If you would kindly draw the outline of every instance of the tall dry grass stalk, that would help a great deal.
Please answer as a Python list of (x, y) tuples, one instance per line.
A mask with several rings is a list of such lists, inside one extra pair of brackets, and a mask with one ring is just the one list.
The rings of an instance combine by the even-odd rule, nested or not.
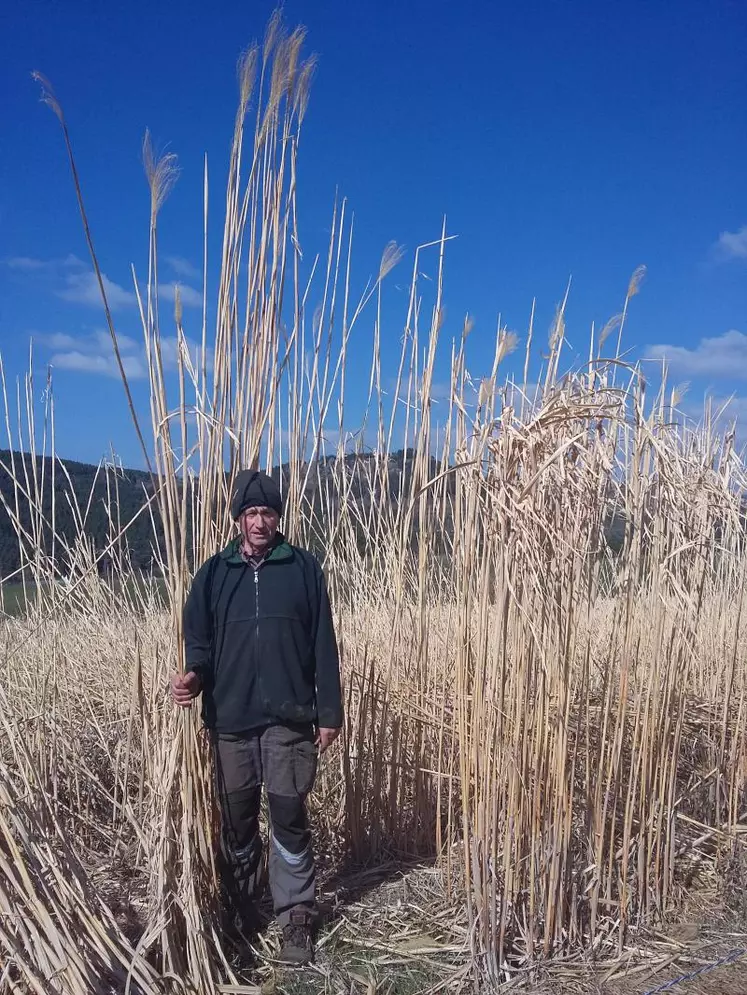
[[(104, 466), (111, 530), (103, 552), (86, 539), (87, 509), (75, 504), (78, 538), (57, 533), (54, 501), (73, 499), (62, 462), (35, 459), (54, 452), (52, 394), (37, 425), (32, 380), (5, 409), (12, 497), (4, 502), (20, 540), (29, 614), (5, 621), (4, 742), (0, 755), (0, 939), (6, 956), (0, 991), (100, 991), (109, 985), (209, 992), (236, 980), (217, 938), (213, 853), (216, 825), (205, 746), (194, 714), (176, 714), (164, 695), (168, 674), (182, 665), (180, 610), (191, 571), (231, 535), (228, 495), (241, 466), (282, 467), (289, 537), (323, 555), (340, 631), (346, 700), (345, 741), (323, 768), (313, 805), (321, 844), (358, 862), (386, 852), (440, 862), (456, 903), (468, 904), (474, 976), (497, 983), (539, 957), (621, 949), (630, 926), (668, 913), (704, 860), (714, 868), (744, 816), (745, 626), (745, 464), (711, 423), (692, 433), (672, 418), (665, 387), (647, 404), (641, 372), (603, 357), (604, 339), (625, 321), (643, 273), (635, 273), (621, 314), (590, 347), (589, 363), (561, 376), (565, 304), (553, 322), (543, 376), (535, 392), (508, 383), (503, 370), (518, 337), (499, 328), (491, 371), (477, 384), (467, 371), (468, 322), (453, 347), (449, 391), (434, 386), (444, 322), (443, 285), (448, 234), (416, 250), (400, 358), (392, 381), (381, 348), (396, 333), (383, 319), (384, 280), (403, 254), (388, 245), (377, 273), (357, 299), (352, 292), (352, 223), (345, 202), (335, 206), (327, 254), (304, 266), (296, 207), (297, 149), (314, 63), (301, 59), (303, 32), (286, 33), (275, 17), (260, 48), (249, 49), (239, 64), (239, 107), (231, 148), (218, 293), (213, 306), (205, 258), (205, 302), (199, 337), (188, 337), (178, 297), (173, 317), (160, 312), (158, 286), (158, 214), (175, 176), (175, 162), (143, 149), (152, 202), (147, 274), (135, 276), (150, 382), (151, 481), (140, 512), (163, 522), (163, 544), (154, 543), (169, 594), (165, 612), (151, 583), (128, 583), (127, 529), (117, 511), (117, 470)], [(361, 416), (359, 372), (362, 316), (373, 326), (368, 393)], [(114, 579), (101, 578), (96, 566), (104, 552), (115, 562)], [(424, 292), (419, 273), (432, 265), (434, 280)], [(205, 169), (205, 247), (209, 219)], [(55, 584), (63, 560), (67, 587)]]

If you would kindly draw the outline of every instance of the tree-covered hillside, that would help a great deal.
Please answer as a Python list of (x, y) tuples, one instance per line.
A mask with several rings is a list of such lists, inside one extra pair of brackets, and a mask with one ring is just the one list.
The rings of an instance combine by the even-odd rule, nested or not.
[[(82, 532), (90, 539), (97, 554), (106, 548), (112, 537), (112, 522), (118, 522), (114, 535), (131, 520), (153, 494), (153, 483), (148, 472), (133, 470), (108, 470), (80, 462), (37, 457), (34, 462), (29, 455), (0, 449), (0, 580), (18, 571), (21, 562), (18, 533), (13, 521), (16, 514), (23, 532), (34, 534), (27, 494), (42, 493), (43, 522), (39, 526), (39, 542), (49, 556), (53, 547), (51, 529), (53, 498), (55, 527), (58, 538), (54, 544), (56, 565), (65, 574), (66, 563), (63, 538), (69, 545)], [(381, 476), (375, 465), (377, 457), (370, 453), (346, 454), (340, 464), (336, 457), (324, 457), (310, 470), (304, 495), (305, 513), (318, 521), (322, 531), (325, 514), (340, 501), (343, 488), (346, 501), (363, 512), (381, 501)], [(157, 500), (127, 529), (126, 542), (130, 564), (134, 569), (148, 571), (154, 567), (154, 523), (161, 546), (162, 533)], [(402, 451), (388, 456), (386, 470), (389, 501), (395, 501), (402, 488), (407, 494), (412, 454)], [(275, 479), (288, 478), (288, 466), (274, 469)], [(323, 538), (320, 533), (315, 543), (322, 552)], [(432, 460), (431, 473), (437, 473), (436, 461)], [(27, 551), (32, 545), (28, 537), (25, 541)]]
[[(0, 511), (0, 577), (7, 577), (20, 567), (19, 538), (12, 519), (17, 515), (22, 530), (35, 536), (48, 554), (52, 549), (52, 507), (58, 536), (71, 543), (81, 530), (91, 539), (96, 550), (103, 550), (110, 540), (110, 521), (118, 522), (122, 528), (145, 503), (152, 492), (151, 477), (145, 472), (129, 470), (106, 473), (102, 468), (80, 462), (37, 457), (35, 461), (27, 454), (0, 451), (0, 493), (2, 500)], [(156, 503), (152, 501), (153, 517), (146, 510), (127, 531), (127, 545), (132, 566), (140, 570), (149, 570), (153, 563), (154, 520), (160, 533)], [(36, 501), (30, 502), (24, 494), (43, 494), (41, 505), (43, 518), (40, 532), (35, 534), (29, 509)], [(64, 570), (64, 543), (55, 542), (55, 558)], [(18, 483), (18, 489), (14, 487), (13, 477)], [(25, 542), (29, 549), (31, 536)]]

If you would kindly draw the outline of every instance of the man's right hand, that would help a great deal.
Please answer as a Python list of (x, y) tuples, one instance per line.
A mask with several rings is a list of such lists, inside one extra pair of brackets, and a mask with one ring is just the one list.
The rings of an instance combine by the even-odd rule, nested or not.
[(173, 699), (176, 704), (183, 708), (190, 707), (195, 698), (199, 695), (202, 689), (199, 677), (195, 672), (191, 671), (183, 674), (174, 674), (171, 679), (171, 694)]

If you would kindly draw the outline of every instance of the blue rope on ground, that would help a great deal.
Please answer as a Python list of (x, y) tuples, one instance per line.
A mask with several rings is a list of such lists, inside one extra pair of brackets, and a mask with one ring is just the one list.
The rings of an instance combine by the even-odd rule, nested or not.
[(691, 972), (682, 975), (646, 991), (641, 995), (653, 995), (670, 990), (676, 985), (690, 981), (701, 975), (708, 973), (718, 968), (734, 962), (741, 958), (747, 954), (747, 948), (736, 948), (726, 955), (711, 964), (703, 966)]

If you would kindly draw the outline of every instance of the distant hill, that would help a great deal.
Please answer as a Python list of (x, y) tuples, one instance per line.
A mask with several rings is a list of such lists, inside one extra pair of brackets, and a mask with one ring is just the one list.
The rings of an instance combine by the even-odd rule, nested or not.
[[(107, 502), (116, 503), (121, 527), (129, 522), (153, 492), (151, 477), (145, 471), (119, 469), (109, 475), (109, 492), (107, 488), (107, 476), (98, 466), (64, 459), (54, 465), (55, 514), (58, 534), (70, 541), (78, 534), (77, 520), (84, 519), (84, 532), (99, 552), (110, 542)], [(46, 520), (51, 521), (53, 460), (37, 456), (35, 468), (30, 455), (0, 450), (0, 491), (5, 501), (14, 509), (15, 499), (12, 479), (7, 470), (15, 461), (15, 476), (22, 481), (29, 480), (33, 492), (33, 479), (45, 480), (43, 510)], [(336, 456), (322, 457), (311, 470), (305, 496), (308, 510), (319, 522), (319, 542), (324, 543), (322, 533), (329, 508), (334, 508), (340, 499), (337, 489), (340, 476)], [(346, 499), (363, 511), (383, 500), (375, 484), (378, 480), (377, 457), (368, 452), (344, 455)], [(157, 504), (154, 500), (150, 511), (143, 512), (127, 531), (126, 541), (132, 568), (149, 572), (154, 566), (154, 522), (158, 546), (162, 547), (163, 533)], [(4, 504), (0, 508), (0, 579), (18, 571), (20, 564), (18, 537)], [(409, 495), (412, 451), (398, 451), (388, 457), (387, 474), (390, 499), (395, 501), (399, 491)], [(626, 523), (620, 514), (613, 514), (606, 523), (606, 539), (613, 550), (620, 549)], [(30, 530), (28, 503), (19, 494), (19, 514), (23, 529)], [(431, 478), (440, 473), (440, 464), (433, 457), (427, 472)], [(361, 526), (358, 544), (362, 552), (370, 540)], [(51, 550), (50, 531), (42, 530), (42, 539), (47, 550)], [(273, 470), (276, 480), (288, 475), (288, 466)], [(453, 493), (457, 475), (448, 475), (447, 488)], [(411, 522), (414, 542), (417, 532), (417, 507)], [(58, 550), (56, 557), (61, 570), (65, 569), (64, 555)], [(75, 501), (70, 500), (71, 483)]]
[[(57, 532), (70, 542), (78, 533), (77, 521), (83, 520), (85, 533), (101, 551), (109, 540), (109, 518), (106, 508), (107, 502), (114, 499), (114, 487), (120, 523), (123, 527), (143, 505), (147, 495), (152, 493), (151, 478), (146, 472), (132, 470), (119, 471), (109, 477), (110, 492), (108, 494), (106, 474), (96, 466), (69, 460), (57, 461), (37, 456), (35, 463), (29, 455), (0, 450), (0, 492), (4, 500), (0, 510), (0, 577), (6, 577), (20, 567), (19, 544), (15, 529), (5, 507), (5, 501), (15, 512), (15, 494), (12, 478), (8, 471), (13, 461), (15, 465), (15, 475), (25, 488), (27, 478), (32, 492), (34, 488), (34, 470), (40, 487), (44, 479), (43, 516), (51, 522), (53, 493)], [(149, 570), (153, 563), (153, 520), (145, 511), (126, 533), (132, 566), (140, 570)], [(29, 531), (31, 524), (28, 503), (19, 493), (19, 516), (22, 527)], [(47, 528), (41, 535), (47, 549), (51, 549), (51, 533)], [(162, 536), (157, 508), (154, 501), (153, 507), (160, 540)], [(54, 489), (50, 486), (54, 468)], [(71, 500), (71, 490), (76, 499)]]
[[(70, 541), (78, 534), (78, 520), (84, 520), (84, 531), (99, 552), (110, 542), (107, 502), (117, 503), (120, 525), (128, 523), (153, 492), (151, 476), (142, 470), (120, 470), (107, 476), (98, 466), (70, 460), (59, 460), (37, 457), (35, 463), (29, 455), (0, 449), (0, 493), (11, 508), (15, 511), (15, 495), (12, 477), (8, 470), (15, 464), (14, 476), (33, 492), (35, 479), (44, 482), (43, 515), (47, 522), (51, 521), (53, 492), (57, 533)], [(145, 511), (127, 531), (127, 544), (133, 569), (149, 571), (154, 565), (154, 521), (159, 547), (164, 539), (157, 504), (154, 500), (151, 513)], [(381, 501), (381, 495), (370, 485), (376, 474), (374, 455), (363, 453), (344, 455), (346, 498), (361, 509), (368, 509), (372, 502)], [(326, 510), (338, 503), (336, 457), (323, 457), (311, 470), (305, 496), (309, 511), (323, 521)], [(0, 578), (7, 577), (20, 567), (18, 538), (4, 502), (0, 508)], [(400, 451), (389, 456), (387, 469), (390, 495), (396, 496), (401, 487), (408, 493), (411, 452)], [(24, 530), (30, 530), (31, 523), (27, 501), (19, 493), (19, 517)], [(47, 551), (51, 551), (51, 529), (42, 529), (42, 540)], [(273, 470), (274, 478), (287, 477), (288, 466)], [(432, 458), (429, 473), (438, 473), (436, 460)], [(60, 566), (64, 570), (64, 556), (59, 552), (56, 557)], [(54, 469), (54, 489), (50, 486)], [(70, 499), (71, 489), (76, 499)], [(365, 546), (365, 535), (360, 538)]]

